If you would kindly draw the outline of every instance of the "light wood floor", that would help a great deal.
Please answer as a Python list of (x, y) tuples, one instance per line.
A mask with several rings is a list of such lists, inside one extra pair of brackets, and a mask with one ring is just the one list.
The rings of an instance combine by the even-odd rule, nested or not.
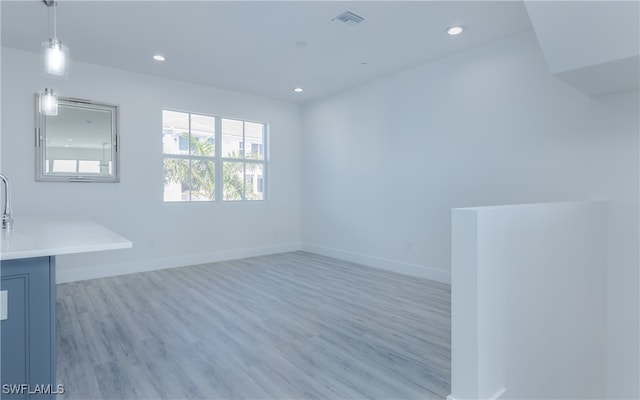
[(450, 285), (405, 276), (303, 252), (290, 253), (63, 284), (57, 286), (58, 382), (65, 385), (66, 393), (58, 399), (153, 399), (166, 398), (227, 399), (444, 399), (450, 392)]

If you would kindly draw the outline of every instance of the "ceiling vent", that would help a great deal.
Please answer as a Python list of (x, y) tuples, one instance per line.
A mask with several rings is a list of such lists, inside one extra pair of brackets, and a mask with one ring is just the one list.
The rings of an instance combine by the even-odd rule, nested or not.
[(337, 21), (345, 24), (350, 26), (354, 26), (364, 21), (364, 18), (352, 12), (347, 10), (339, 15), (332, 19), (332, 21)]

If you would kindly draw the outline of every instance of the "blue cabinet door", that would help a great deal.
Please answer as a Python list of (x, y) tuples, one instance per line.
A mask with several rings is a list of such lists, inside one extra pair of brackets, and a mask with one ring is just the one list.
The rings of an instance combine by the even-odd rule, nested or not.
[(50, 399), (55, 397), (52, 393), (56, 391), (55, 370), (55, 261), (53, 257), (34, 258), (4, 261), (0, 262), (0, 290), (7, 291), (7, 318), (0, 322), (1, 385), (1, 399)]
[(7, 319), (0, 323), (0, 334), (2, 363), (0, 367), (0, 373), (2, 378), (3, 388), (2, 398), (26, 398), (26, 392), (19, 395), (10, 396), (6, 393), (10, 389), (4, 385), (11, 383), (22, 383), (28, 381), (27, 340), (25, 339), (29, 336), (27, 312), (28, 302), (27, 298), (29, 278), (28, 274), (17, 274), (6, 278), (2, 278), (0, 289), (7, 292)]

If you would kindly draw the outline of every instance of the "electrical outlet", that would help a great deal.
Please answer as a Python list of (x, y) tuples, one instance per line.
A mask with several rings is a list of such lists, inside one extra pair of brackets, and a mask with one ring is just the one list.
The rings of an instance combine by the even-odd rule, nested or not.
[(413, 248), (413, 242), (409, 240), (405, 240), (407, 241), (404, 241), (404, 245), (405, 251), (411, 251)]

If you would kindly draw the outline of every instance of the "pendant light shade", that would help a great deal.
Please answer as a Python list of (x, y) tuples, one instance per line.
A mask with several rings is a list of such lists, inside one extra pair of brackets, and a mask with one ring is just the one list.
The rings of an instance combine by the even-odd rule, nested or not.
[(56, 38), (52, 38), (47, 41), (42, 43), (42, 47), (44, 52), (44, 71), (48, 74), (59, 77), (66, 77), (68, 72), (67, 68), (68, 48), (62, 44), (62, 42)]
[[(57, 5), (57, 1), (53, 0), (43, 0), (43, 3), (48, 7), (49, 29), (50, 39), (42, 43), (42, 47), (44, 54), (44, 72), (49, 75), (62, 78), (66, 78), (68, 73), (68, 49), (57, 37), (57, 17), (56, 13)], [(51, 16), (53, 13), (53, 18), (51, 21)]]
[(46, 88), (44, 92), (40, 94), (40, 99), (39, 103), (40, 113), (44, 115), (51, 116), (58, 116), (58, 100), (57, 95), (55, 95), (52, 89)]

